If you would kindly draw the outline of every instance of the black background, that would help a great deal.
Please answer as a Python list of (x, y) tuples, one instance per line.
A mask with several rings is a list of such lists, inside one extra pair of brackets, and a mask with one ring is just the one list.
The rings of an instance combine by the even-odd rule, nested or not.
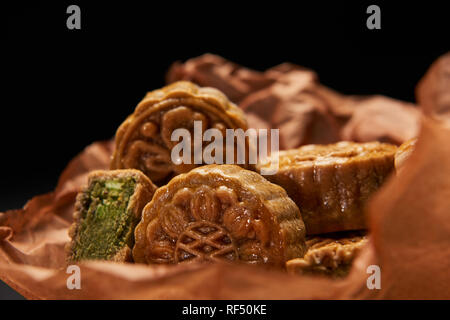
[[(396, 5), (379, 1), (339, 2), (274, 1), (270, 2), (242, 1), (172, 2), (162, 6), (150, 0), (147, 5), (124, 2), (91, 3), (76, 1), (47, 4), (17, 4), (6, 7), (7, 25), (6, 45), (1, 46), (6, 54), (3, 88), (7, 98), (1, 104), (0, 211), (21, 207), (31, 196), (52, 190), (67, 162), (91, 142), (108, 139), (113, 136), (118, 126), (133, 109), (147, 91), (164, 85), (164, 75), (172, 62), (191, 58), (207, 52), (218, 54), (238, 63), (261, 71), (280, 63), (288, 61), (313, 69), (317, 72), (322, 83), (345, 94), (380, 94), (413, 102), (415, 85), (433, 61), (440, 55), (449, 50), (449, 16), (442, 3), (429, 1), (417, 3), (395, 1)], [(371, 4), (378, 4), (381, 9), (382, 30), (367, 30), (366, 25), (366, 7)], [(81, 9), (81, 30), (68, 30), (66, 26), (66, 7), (71, 4), (78, 4)]]
[[(304, 316), (314, 317), (320, 319), (344, 319), (349, 320), (365, 318), (378, 319), (383, 319), (387, 317), (402, 318), (408, 319), (417, 317), (418, 312), (423, 311), (430, 313), (430, 309), (435, 314), (444, 314), (448, 309), (449, 301), (306, 301), (260, 301), (203, 301), (198, 301), (28, 301), (24, 309), (23, 302), (15, 301), (0, 302), (0, 306), (4, 304), (5, 309), (14, 310), (14, 315), (21, 318), (29, 313), (43, 315), (47, 319), (62, 319), (60, 317), (78, 319), (86, 318), (88, 312), (91, 319), (125, 319), (143, 317), (162, 317), (166, 319), (254, 319), (264, 320), (268, 319), (297, 318)], [(266, 315), (226, 314), (227, 305), (262, 305), (266, 305)], [(193, 307), (216, 307), (216, 312), (213, 318), (208, 315), (182, 315), (183, 308), (189, 308), (189, 304)]]

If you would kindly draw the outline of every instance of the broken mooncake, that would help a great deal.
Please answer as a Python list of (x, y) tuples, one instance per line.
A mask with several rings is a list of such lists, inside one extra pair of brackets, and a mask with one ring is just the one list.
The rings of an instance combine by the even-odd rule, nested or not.
[[(217, 89), (206, 87), (201, 88), (194, 84), (186, 81), (179, 81), (160, 89), (148, 93), (138, 105), (133, 113), (118, 128), (115, 139), (116, 146), (111, 163), (111, 169), (132, 168), (138, 169), (145, 173), (155, 184), (162, 185), (166, 183), (175, 175), (186, 172), (202, 164), (206, 164), (202, 158), (194, 165), (194, 121), (200, 123), (199, 130), (202, 135), (207, 129), (214, 128), (219, 130), (223, 138), (223, 158), (219, 160), (224, 162), (226, 151), (225, 137), (227, 129), (239, 129), (247, 130), (247, 124), (242, 111)], [(171, 150), (180, 142), (171, 140), (174, 129), (188, 129), (191, 136), (191, 154), (185, 158), (190, 158), (190, 163), (173, 163), (171, 156)], [(200, 141), (201, 152), (210, 142)], [(247, 160), (247, 138), (244, 152)], [(185, 157), (182, 151), (178, 158)], [(233, 151), (237, 151), (236, 144)], [(195, 154), (198, 158), (199, 151)]]
[(357, 232), (352, 232), (342, 235), (338, 235), (316, 236), (309, 239), (306, 242), (308, 250), (304, 257), (291, 260), (286, 263), (287, 271), (290, 273), (299, 274), (324, 275), (336, 278), (340, 278), (348, 275), (354, 260), (368, 240), (366, 236)]
[(134, 262), (151, 264), (156, 263), (183, 263), (195, 261), (239, 261), (250, 264), (262, 264), (284, 267), (287, 260), (302, 256), (305, 252), (305, 228), (298, 208), (281, 187), (271, 183), (258, 174), (235, 165), (206, 165), (174, 178), (165, 186), (158, 189), (152, 200), (143, 210), (142, 218), (135, 231), (136, 242), (133, 251)]
[(395, 155), (395, 166), (396, 172), (400, 172), (401, 169), (409, 158), (410, 158), (415, 148), (415, 146), (417, 142), (417, 138), (413, 138), (413, 139), (408, 140), (399, 146)]
[(129, 170), (95, 171), (89, 174), (87, 187), (78, 194), (75, 206), (74, 221), (68, 232), (71, 239), (66, 248), (68, 255), (67, 260), (71, 262), (86, 260), (132, 261), (131, 250), (134, 244), (134, 228), (140, 220), (142, 209), (151, 199), (157, 187), (139, 170), (127, 169)]
[[(307, 145), (296, 149), (279, 152), (279, 169), (275, 174), (264, 176), (270, 181), (283, 187), (298, 206), (301, 211), (307, 234), (316, 234), (350, 230), (357, 230), (366, 228), (366, 221), (363, 209), (367, 201), (374, 192), (378, 190), (394, 168), (394, 156), (397, 148), (393, 145), (379, 142), (362, 143), (346, 142), (341, 142), (330, 145)], [(269, 166), (272, 158), (268, 163), (256, 165), (259, 171), (265, 166)]]

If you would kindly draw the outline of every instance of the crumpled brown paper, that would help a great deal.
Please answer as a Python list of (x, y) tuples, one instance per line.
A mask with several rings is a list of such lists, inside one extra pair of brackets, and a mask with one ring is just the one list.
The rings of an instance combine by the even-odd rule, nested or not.
[(417, 99), (423, 108), (425, 113), (435, 118), (443, 120), (450, 118), (450, 52), (441, 57), (436, 61), (432, 65), (417, 87), (416, 93)]
[(420, 113), (415, 105), (381, 96), (344, 96), (320, 84), (315, 72), (293, 64), (285, 63), (261, 72), (254, 71), (240, 66), (215, 55), (206, 54), (199, 57), (191, 59), (184, 63), (177, 62), (172, 65), (166, 79), (168, 83), (180, 80), (190, 80), (202, 86), (212, 86), (220, 89), (234, 102), (245, 110), (250, 127), (265, 129), (280, 129), (280, 149), (289, 149), (312, 143), (330, 143), (342, 140), (346, 140), (363, 142), (377, 140), (399, 144), (418, 135)]
[[(369, 242), (355, 261), (350, 274), (346, 279), (336, 280), (290, 275), (280, 271), (271, 271), (256, 267), (224, 264), (200, 264), (169, 266), (153, 266), (104, 262), (81, 262), (81, 290), (67, 288), (68, 276), (64, 259), (64, 245), (68, 240), (67, 229), (71, 222), (71, 216), (76, 193), (86, 181), (86, 175), (90, 170), (107, 168), (113, 147), (112, 142), (98, 142), (86, 148), (82, 153), (72, 160), (62, 174), (54, 192), (32, 198), (23, 209), (0, 213), (0, 278), (27, 298), (34, 299), (361, 299), (370, 298), (409, 299), (450, 299), (450, 236), (450, 125), (446, 119), (421, 116), (421, 130), (415, 151), (405, 164), (405, 169), (390, 179), (376, 195), (368, 206), (370, 237)], [(367, 269), (369, 265), (378, 265), (381, 269), (381, 289), (369, 289), (367, 285), (368, 276)], [(348, 110), (342, 107), (343, 116), (353, 118), (352, 102)], [(433, 101), (426, 100), (421, 102), (429, 105), (430, 110), (441, 110)], [(255, 82), (242, 80), (249, 74), (243, 73), (241, 80), (249, 85)], [(262, 76), (257, 83), (260, 87), (266, 85)], [(236, 98), (243, 92), (236, 91)], [(439, 92), (448, 92), (449, 88)], [(369, 120), (365, 125), (372, 125)]]

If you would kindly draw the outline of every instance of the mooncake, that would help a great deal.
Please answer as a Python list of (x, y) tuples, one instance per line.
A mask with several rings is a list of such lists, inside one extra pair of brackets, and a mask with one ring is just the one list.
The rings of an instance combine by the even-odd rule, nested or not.
[[(396, 146), (384, 143), (374, 142), (366, 143), (340, 142), (332, 145), (308, 145), (295, 149), (280, 152), (278, 170), (275, 174), (264, 176), (270, 181), (283, 187), (298, 206), (301, 211), (307, 234), (317, 234), (349, 230), (357, 230), (366, 228), (366, 221), (363, 209), (368, 199), (383, 183), (394, 168), (394, 157), (396, 150)], [(257, 170), (271, 165), (275, 159), (273, 158), (266, 163), (257, 165)]]
[(69, 235), (71, 239), (66, 248), (68, 254), (67, 261), (72, 262), (87, 260), (132, 261), (131, 251), (134, 244), (134, 230), (140, 219), (142, 210), (152, 197), (156, 187), (144, 174), (137, 170), (130, 169), (126, 170), (102, 171), (95, 171), (89, 174), (87, 187), (78, 194), (75, 205), (74, 222), (69, 229)]
[(349, 272), (355, 258), (367, 242), (367, 236), (354, 232), (349, 234), (343, 235), (317, 236), (312, 237), (306, 241), (308, 249), (304, 257), (290, 260), (286, 264), (288, 273), (314, 275), (323, 275), (330, 276), (334, 278), (338, 278), (345, 277)]
[(144, 208), (141, 220), (135, 231), (136, 242), (133, 251), (134, 261), (147, 264), (162, 263), (172, 264), (199, 261), (238, 261), (249, 264), (263, 264), (269, 266), (285, 267), (285, 262), (296, 257), (302, 257), (305, 252), (305, 228), (298, 208), (281, 187), (271, 183), (258, 174), (235, 165), (206, 165), (175, 177), (166, 185), (157, 190), (151, 202)]
[[(213, 139), (209, 141), (203, 141), (202, 136), (194, 137), (195, 122), (199, 124), (198, 128), (201, 135), (208, 129), (218, 129), (225, 141), (226, 129), (238, 129), (247, 130), (247, 124), (242, 111), (217, 89), (206, 87), (201, 88), (191, 82), (179, 81), (160, 89), (148, 93), (138, 105), (135, 110), (121, 125), (118, 129), (115, 138), (115, 150), (112, 158), (111, 169), (133, 168), (141, 170), (157, 185), (162, 185), (166, 183), (175, 175), (189, 171), (193, 168), (206, 163), (201, 154), (203, 150)], [(175, 129), (186, 129), (191, 135), (191, 154), (186, 156), (189, 161), (177, 162), (185, 157), (184, 150), (175, 162), (172, 157), (172, 149), (180, 142), (171, 138)], [(245, 154), (244, 165), (248, 160), (247, 138), (245, 144), (233, 147), (233, 152), (237, 152), (239, 146)], [(200, 152), (194, 152), (194, 139), (200, 139)], [(227, 145), (223, 142), (223, 156), (218, 163), (225, 163)]]

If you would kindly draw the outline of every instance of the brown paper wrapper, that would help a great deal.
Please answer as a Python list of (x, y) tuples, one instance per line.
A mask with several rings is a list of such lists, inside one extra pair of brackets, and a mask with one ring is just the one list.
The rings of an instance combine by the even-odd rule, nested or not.
[[(54, 192), (32, 198), (23, 209), (0, 213), (0, 278), (28, 299), (368, 299), (450, 299), (450, 236), (450, 126), (447, 119), (420, 115), (421, 129), (416, 148), (400, 173), (390, 179), (374, 197), (368, 207), (370, 240), (355, 261), (349, 276), (341, 280), (291, 275), (284, 272), (233, 264), (200, 264), (169, 266), (158, 266), (105, 262), (81, 262), (81, 289), (68, 290), (67, 283), (70, 274), (66, 273), (64, 246), (68, 240), (67, 229), (71, 223), (75, 195), (85, 183), (88, 171), (108, 168), (113, 146), (111, 142), (98, 142), (91, 145), (69, 163), (62, 175)], [(248, 87), (257, 92), (284, 86), (278, 80), (293, 71), (303, 73), (306, 85), (314, 80), (314, 74), (290, 65), (283, 65), (270, 72), (254, 74), (251, 70), (232, 69), (234, 65), (222, 60), (230, 72), (212, 79), (221, 85), (225, 74), (238, 80), (228, 79), (229, 88), (217, 86), (229, 95), (232, 91), (235, 99), (250, 107)], [(369, 127), (373, 122), (364, 123), (362, 116), (356, 117), (355, 109), (363, 109), (366, 102), (380, 97), (357, 98), (344, 97), (316, 83), (312, 100), (314, 107), (318, 99), (328, 106), (326, 110), (332, 116), (340, 134), (354, 121), (350, 128), (357, 128), (360, 121)], [(371, 134), (393, 138), (403, 141), (407, 134), (385, 124), (381, 120), (372, 125), (380, 127)], [(369, 289), (367, 268), (370, 264), (381, 267), (381, 289)], [(395, 111), (379, 111), (381, 115), (397, 116), (403, 121), (418, 110), (402, 102)], [(275, 104), (282, 114), (290, 92), (281, 90)], [(269, 109), (269, 114), (253, 115), (272, 126), (274, 122), (269, 116), (276, 112)], [(357, 129), (347, 129), (352, 139), (361, 134)], [(179, 75), (185, 69), (184, 65), (177, 65)], [(308, 117), (291, 120), (307, 122)], [(313, 122), (324, 120), (318, 115)], [(325, 96), (324, 101), (317, 98), (321, 94)], [(363, 137), (374, 137), (365, 132)], [(267, 79), (266, 73), (270, 73), (272, 78)], [(168, 78), (175, 74), (173, 68)], [(436, 104), (430, 102), (432, 110)]]
[(184, 63), (177, 62), (172, 65), (166, 79), (168, 83), (180, 80), (190, 80), (202, 86), (212, 86), (220, 89), (246, 112), (249, 128), (280, 129), (280, 149), (289, 149), (312, 143), (330, 143), (342, 140), (362, 142), (377, 140), (400, 144), (418, 134), (420, 113), (415, 105), (381, 96), (344, 96), (320, 84), (317, 75), (312, 71), (296, 65), (285, 63), (269, 69), (264, 72), (259, 72), (242, 67), (215, 55), (207, 54), (191, 59)]
[(425, 113), (430, 116), (438, 119), (444, 121), (448, 120), (450, 117), (450, 52), (441, 57), (436, 61), (432, 65), (424, 77), (418, 84), (416, 92), (417, 98)]

